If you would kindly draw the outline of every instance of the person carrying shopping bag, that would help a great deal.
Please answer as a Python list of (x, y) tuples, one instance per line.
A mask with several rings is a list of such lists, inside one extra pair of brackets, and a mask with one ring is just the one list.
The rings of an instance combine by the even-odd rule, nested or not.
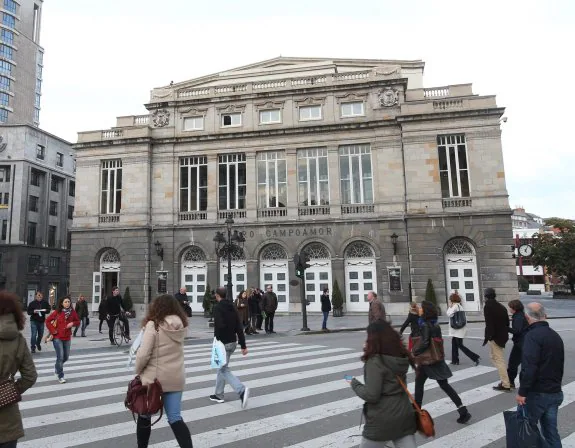
[[(144, 329), (141, 341), (136, 353), (135, 372), (140, 378), (143, 386), (148, 386), (156, 380), (161, 384), (163, 405), (168, 422), (180, 447), (185, 448), (193, 448), (190, 432), (181, 415), (182, 394), (185, 387), (184, 346), (184, 339), (187, 333), (188, 319), (184, 310), (176, 299), (170, 295), (160, 295), (154, 299), (148, 308), (148, 312), (142, 323)], [(151, 432), (151, 416), (139, 415), (137, 421), (137, 427), (136, 431), (138, 448), (147, 448)]]
[(475, 366), (478, 366), (480, 362), (480, 356), (473, 352), (463, 344), (463, 339), (465, 338), (467, 330), (465, 312), (461, 303), (461, 298), (457, 291), (456, 291), (450, 295), (449, 300), (450, 304), (446, 312), (447, 315), (450, 319), (449, 333), (452, 338), (452, 365), (459, 365), (459, 348), (468, 357), (471, 359)]

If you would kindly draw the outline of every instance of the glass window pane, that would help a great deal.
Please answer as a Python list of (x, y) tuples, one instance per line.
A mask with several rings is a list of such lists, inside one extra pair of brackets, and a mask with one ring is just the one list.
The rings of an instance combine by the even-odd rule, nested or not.
[(361, 158), (362, 166), (362, 174), (364, 178), (368, 177), (372, 177), (371, 164), (371, 154), (362, 154)]
[(350, 271), (352, 272), (349, 272), (349, 277), (350, 279), (354, 279), (354, 280), (359, 278), (359, 276), (358, 272), (354, 271)]
[(306, 300), (309, 302), (314, 302), (316, 301), (315, 296), (316, 295), (306, 295)]
[(205, 282), (206, 280), (206, 278), (205, 274), (198, 274), (197, 277), (197, 281), (200, 282)]
[(329, 289), (329, 285), (326, 283), (321, 283), (320, 286), (320, 291), (322, 291), (326, 289)]
[(450, 197), (449, 182), (448, 173), (449, 172), (445, 171), (440, 173), (441, 188), (442, 198), (446, 198)]
[(315, 291), (315, 283), (307, 283), (306, 286), (306, 290), (309, 291)]
[(358, 291), (359, 289), (359, 283), (350, 283), (349, 286), (351, 291)]
[(284, 281), (286, 277), (285, 273), (278, 273), (277, 276), (277, 280), (280, 281)]
[(371, 271), (364, 271), (363, 274), (363, 279), (372, 279), (373, 272)]
[(186, 283), (191, 282), (193, 282), (193, 277), (195, 276), (187, 274), (185, 276), (185, 281)]
[(307, 272), (305, 273), (306, 277), (306, 280), (314, 280), (314, 276), (315, 277), (313, 272)]
[(466, 149), (465, 145), (458, 145), (457, 150), (458, 148), (458, 157), (459, 169), (467, 169)]
[(328, 280), (328, 273), (326, 272), (320, 272), (319, 277), (320, 280)]
[(450, 168), (451, 178), (452, 182), (451, 183), (453, 195), (455, 197), (459, 196), (459, 191), (457, 179), (458, 177), (457, 169), (455, 152), (455, 148), (451, 147), (449, 149)]
[(465, 297), (466, 299), (466, 301), (474, 301), (475, 299), (474, 293), (466, 293)]
[(372, 179), (366, 179), (363, 181), (364, 199), (363, 203), (368, 204), (374, 203), (373, 202), (373, 194)]
[(352, 194), (352, 203), (362, 203), (361, 190), (361, 186), (359, 166), (359, 157), (352, 157), (351, 164), (351, 171), (353, 191)]
[(359, 300), (360, 296), (357, 294), (354, 294), (350, 295), (350, 301), (353, 302), (359, 302)]
[(372, 290), (373, 288), (373, 284), (371, 283), (364, 283), (363, 285), (363, 289), (366, 290)]
[(198, 284), (196, 290), (198, 293), (202, 293), (205, 292), (205, 285), (201, 284)]
[(278, 295), (277, 294), (278, 302), (286, 302), (287, 300), (286, 295), (280, 295), (282, 294)]
[(452, 281), (451, 284), (451, 289), (455, 290), (458, 289), (459, 289), (459, 282), (457, 281)]
[(244, 279), (244, 274), (237, 274), (236, 277), (236, 281), (242, 281), (243, 283)]
[(450, 269), (450, 277), (453, 278), (457, 278), (458, 276), (458, 269)]
[(269, 282), (269, 281), (273, 281), (273, 274), (271, 273), (264, 273), (264, 281)]
[(284, 160), (278, 160), (277, 164), (278, 176), (278, 182), (286, 182), (287, 180), (287, 172), (286, 161)]
[(473, 277), (473, 273), (472, 269), (464, 269), (464, 277)]
[(286, 287), (285, 283), (278, 283), (277, 286), (277, 291), (281, 291), (282, 292), (286, 291)]
[(466, 170), (460, 170), (461, 188), (461, 196), (465, 197), (469, 197), (470, 193), (469, 182), (468, 171)]
[(472, 281), (465, 281), (465, 289), (473, 289), (474, 287), (474, 282)]
[(447, 171), (448, 169), (446, 153), (445, 147), (440, 147), (438, 153), (439, 151), (438, 157), (439, 155), (439, 167), (440, 171)]

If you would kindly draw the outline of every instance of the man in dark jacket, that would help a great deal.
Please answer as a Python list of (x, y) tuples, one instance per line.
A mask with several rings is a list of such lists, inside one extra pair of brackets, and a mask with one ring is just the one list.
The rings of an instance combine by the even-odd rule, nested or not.
[(182, 307), (187, 316), (190, 317), (192, 316), (192, 312), (191, 308), (189, 304), (189, 299), (187, 293), (186, 287), (180, 287), (179, 292), (174, 295), (174, 296), (178, 301)]
[[(81, 337), (86, 337), (85, 332), (86, 327), (88, 323), (89, 313), (88, 304), (83, 295), (80, 295), (77, 302), (75, 306), (75, 310), (77, 315), (81, 322)], [(78, 328), (79, 327), (75, 327), (73, 334), (75, 336), (77, 336)]]
[(518, 368), (521, 362), (522, 354), (522, 348), (524, 336), (529, 324), (526, 318), (523, 304), (520, 300), (516, 299), (509, 302), (508, 306), (512, 313), (511, 326), (508, 330), (512, 335), (513, 346), (509, 357), (507, 370), (511, 388), (515, 388), (515, 382), (518, 372)]
[(275, 333), (274, 328), (274, 318), (278, 305), (278, 300), (276, 295), (273, 291), (272, 285), (267, 285), (266, 292), (263, 297), (262, 304), (262, 308), (266, 315), (265, 320), (265, 333), (270, 334)]
[(113, 333), (115, 321), (119, 318), (123, 322), (125, 330), (126, 336), (130, 341), (129, 330), (129, 323), (122, 310), (126, 311), (123, 302), (122, 298), (119, 291), (119, 289), (116, 285), (112, 290), (112, 296), (107, 297), (107, 321), (109, 329), (109, 338), (112, 345), (116, 345), (113, 337)]
[(558, 409), (563, 401), (563, 395), (561, 386), (564, 372), (564, 345), (561, 337), (548, 325), (544, 307), (538, 303), (532, 303), (526, 306), (525, 314), (530, 326), (524, 335), (520, 379), (520, 387), (516, 398), (519, 405), (526, 405), (527, 415), (534, 424), (540, 422), (542, 434), (550, 448), (561, 447), (561, 440), (558, 433), (557, 424)]
[(230, 358), (236, 349), (238, 340), (240, 344), (242, 355), (246, 356), (248, 352), (243, 330), (243, 326), (238, 313), (232, 301), (226, 299), (226, 289), (221, 287), (215, 291), (216, 303), (213, 310), (214, 324), (214, 337), (224, 344), (226, 352), (226, 364), (220, 367), (217, 372), (215, 393), (208, 398), (218, 403), (224, 403), (224, 390), (226, 381), (240, 397), (241, 401), (241, 407), (246, 408), (249, 396), (249, 389), (243, 385), (239, 379), (234, 375), (229, 368), (229, 364)]
[(45, 319), (51, 310), (50, 304), (44, 300), (42, 292), (38, 291), (37, 290), (35, 298), (27, 307), (27, 313), (30, 317), (31, 333), (31, 341), (30, 343), (31, 353), (35, 353), (36, 349), (41, 352), (41, 341), (43, 336)]
[(322, 330), (324, 331), (328, 331), (327, 326), (327, 322), (329, 314), (332, 308), (329, 293), (329, 288), (324, 288), (323, 293), (320, 297), (321, 303), (321, 308), (323, 315)]
[(505, 306), (495, 300), (496, 294), (494, 288), (486, 288), (484, 295), (485, 299), (484, 311), (485, 327), (485, 334), (483, 346), (489, 343), (490, 349), (490, 354), (493, 365), (497, 368), (501, 382), (492, 388), (496, 390), (509, 392), (511, 389), (504, 354), (504, 349), (508, 339), (509, 318)]

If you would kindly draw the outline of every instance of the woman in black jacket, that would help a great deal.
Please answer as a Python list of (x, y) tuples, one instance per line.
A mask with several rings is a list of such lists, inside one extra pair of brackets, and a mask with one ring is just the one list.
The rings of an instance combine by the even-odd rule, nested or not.
[(323, 315), (323, 317), (322, 330), (327, 332), (328, 331), (327, 326), (327, 322), (329, 314), (332, 308), (331, 307), (331, 303), (329, 295), (329, 288), (324, 288), (323, 293), (320, 297), (321, 303), (321, 308)]
[(412, 302), (410, 305), (410, 309), (407, 317), (405, 321), (401, 327), (399, 332), (400, 336), (409, 324), (411, 331), (409, 337), (409, 341), (408, 350), (411, 351), (412, 349), (412, 335), (416, 332), (418, 328), (419, 312), (419, 308), (417, 302)]
[(107, 319), (106, 317), (108, 313), (107, 302), (107, 298), (103, 296), (100, 303), (98, 308), (99, 320), (99, 332), (101, 335), (102, 331), (102, 325)]
[(511, 387), (511, 388), (515, 388), (514, 382), (518, 372), (518, 368), (521, 362), (522, 354), (522, 348), (525, 332), (529, 325), (524, 313), (524, 306), (520, 300), (511, 300), (508, 304), (512, 314), (512, 323), (508, 330), (512, 335), (513, 346), (509, 358), (507, 370)]
[(423, 401), (424, 385), (428, 378), (436, 380), (442, 390), (446, 393), (456, 406), (459, 414), (458, 423), (466, 423), (470, 420), (471, 415), (463, 404), (457, 392), (449, 385), (448, 380), (453, 374), (443, 359), (443, 347), (441, 346), (440, 360), (428, 365), (421, 365), (422, 355), (431, 350), (432, 339), (443, 342), (441, 328), (437, 323), (438, 317), (436, 305), (428, 301), (421, 302), (422, 314), (420, 318), (416, 336), (419, 340), (414, 340), (413, 354), (417, 365), (415, 384), (415, 400), (420, 407)]

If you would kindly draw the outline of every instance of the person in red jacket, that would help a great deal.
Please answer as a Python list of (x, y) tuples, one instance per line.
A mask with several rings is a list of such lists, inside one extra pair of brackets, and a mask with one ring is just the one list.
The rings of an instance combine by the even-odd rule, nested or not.
[(45, 325), (53, 338), (52, 342), (56, 353), (55, 374), (61, 384), (65, 382), (63, 367), (64, 363), (68, 360), (70, 350), (72, 335), (72, 327), (77, 327), (81, 324), (78, 316), (71, 306), (71, 300), (69, 296), (65, 296), (59, 300), (57, 308), (46, 318)]

